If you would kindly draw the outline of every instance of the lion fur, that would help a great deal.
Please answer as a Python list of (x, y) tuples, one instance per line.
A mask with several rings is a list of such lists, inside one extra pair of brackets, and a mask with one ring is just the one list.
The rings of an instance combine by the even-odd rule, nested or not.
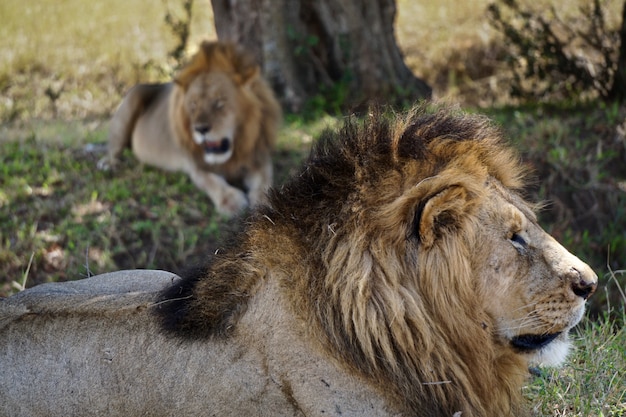
[[(442, 415), (453, 410), (463, 410), (465, 415), (496, 415), (514, 410), (519, 403), (519, 389), (527, 373), (525, 362), (511, 355), (500, 358), (486, 336), (481, 341), (483, 317), (471, 317), (480, 310), (471, 297), (459, 297), (452, 306), (444, 293), (451, 278), (472, 277), (466, 263), (452, 264), (442, 271), (441, 255), (465, 261), (467, 248), (453, 239), (427, 253), (420, 265), (421, 287), (410, 287), (405, 278), (407, 272), (393, 260), (398, 255), (391, 249), (406, 239), (407, 224), (413, 221), (411, 209), (455, 183), (460, 187), (452, 193), (471, 193), (471, 199), (447, 194), (447, 224), (438, 226), (439, 237), (419, 232), (422, 244), (432, 246), (450, 230), (477, 227), (465, 219), (485, 197), (482, 184), (491, 176), (511, 190), (523, 187), (526, 172), (516, 153), (502, 143), (501, 134), (486, 118), (445, 111), (430, 113), (420, 107), (393, 124), (379, 112), (363, 124), (351, 119), (338, 134), (328, 131), (322, 136), (301, 172), (289, 183), (270, 193), (270, 204), (258, 211), (237, 251), (217, 256), (208, 272), (193, 277), (193, 283), (180, 294), (181, 286), (172, 287), (163, 300), (178, 297), (178, 301), (161, 305), (168, 329), (189, 335), (226, 334), (235, 327), (244, 301), (254, 295), (267, 264), (279, 267), (302, 279), (285, 279), (283, 285), (288, 288), (294, 313), (300, 315), (331, 346), (330, 350), (358, 372), (396, 388), (387, 394), (406, 407), (405, 411), (419, 415)], [(454, 351), (440, 348), (449, 346), (451, 334), (473, 334), (469, 341), (460, 339)], [(460, 321), (438, 320), (442, 308), (452, 308), (444, 314), (458, 317)], [(402, 179), (423, 178), (422, 187)], [(382, 288), (376, 285), (377, 278), (386, 283)], [(277, 252), (276, 246), (289, 249)]]
[[(113, 388), (100, 384), (97, 399), (110, 406), (110, 415), (162, 415), (203, 413), (209, 415), (321, 415), (450, 416), (517, 416), (525, 414), (521, 391), (533, 355), (519, 350), (511, 340), (516, 336), (502, 317), (519, 311), (522, 319), (544, 307), (564, 334), (580, 319), (585, 301), (569, 288), (581, 279), (598, 282), (591, 269), (559, 245), (539, 227), (532, 206), (521, 197), (527, 171), (516, 153), (504, 143), (500, 131), (485, 118), (446, 108), (432, 110), (423, 105), (403, 115), (375, 110), (363, 120), (350, 118), (339, 132), (324, 132), (300, 172), (282, 186), (269, 191), (268, 204), (258, 207), (245, 222), (243, 230), (218, 249), (207, 264), (195, 269), (151, 296), (155, 303), (132, 317), (144, 325), (144, 333), (118, 331), (115, 337), (130, 345), (133, 371), (117, 370), (124, 383), (152, 381), (160, 368), (165, 377), (144, 395), (152, 414), (105, 397)], [(15, 345), (30, 344), (28, 322), (21, 316), (4, 327), (11, 330), (11, 340), (0, 338), (0, 359)], [(175, 400), (167, 409), (153, 393), (166, 384)], [(529, 314), (512, 305), (527, 296), (538, 299)], [(155, 347), (147, 357), (141, 356), (134, 339), (138, 334), (146, 339), (142, 345)], [(108, 381), (109, 364), (100, 364), (89, 371)], [(89, 357), (99, 354), (97, 344), (93, 353), (74, 346), (74, 355)], [(530, 242), (527, 248), (512, 240), (511, 233), (520, 233)], [(96, 337), (126, 321), (94, 329)], [(64, 322), (49, 318), (51, 331)], [(65, 350), (72, 350), (72, 337), (65, 337)], [(94, 314), (87, 326), (98, 326), (99, 318)], [(32, 371), (32, 359), (22, 366)], [(556, 300), (564, 300), (560, 311)], [(536, 285), (537, 292), (526, 291)]]

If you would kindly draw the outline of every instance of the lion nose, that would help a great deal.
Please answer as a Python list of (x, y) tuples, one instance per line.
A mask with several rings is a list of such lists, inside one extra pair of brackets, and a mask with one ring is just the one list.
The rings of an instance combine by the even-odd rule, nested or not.
[(594, 293), (597, 287), (597, 279), (593, 273), (587, 277), (577, 269), (573, 267), (572, 272), (573, 277), (571, 286), (574, 294), (586, 300)]
[(209, 125), (196, 125), (194, 128), (196, 131), (197, 132), (203, 135), (204, 135), (210, 131), (211, 130), (211, 126)]

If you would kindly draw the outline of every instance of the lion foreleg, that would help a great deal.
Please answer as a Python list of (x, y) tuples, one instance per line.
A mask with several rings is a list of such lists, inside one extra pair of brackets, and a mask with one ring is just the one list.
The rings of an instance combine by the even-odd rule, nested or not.
[(273, 178), (273, 168), (271, 162), (267, 161), (265, 165), (258, 171), (251, 171), (244, 179), (244, 183), (248, 191), (248, 196), (251, 206), (252, 206), (266, 202), (267, 198), (266, 193), (272, 184)]
[(214, 173), (195, 169), (190, 169), (188, 173), (193, 182), (197, 187), (206, 192), (213, 202), (217, 211), (228, 216), (233, 216), (249, 205), (248, 200), (244, 192), (232, 186), (222, 177)]

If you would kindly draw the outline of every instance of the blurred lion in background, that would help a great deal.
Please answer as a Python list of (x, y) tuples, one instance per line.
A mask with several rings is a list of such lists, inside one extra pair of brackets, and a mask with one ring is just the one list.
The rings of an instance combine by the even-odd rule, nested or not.
[(271, 160), (271, 151), (274, 145), (281, 118), (281, 109), (271, 89), (260, 73), (260, 69), (253, 56), (236, 45), (222, 42), (203, 42), (198, 51), (169, 84), (138, 84), (128, 92), (112, 119), (108, 141), (108, 155), (98, 163), (99, 168), (106, 169), (114, 166), (124, 148), (129, 146), (141, 162), (166, 170), (186, 172), (197, 187), (207, 193), (220, 213), (231, 216), (248, 206), (264, 201), (265, 192), (272, 184), (273, 170)]

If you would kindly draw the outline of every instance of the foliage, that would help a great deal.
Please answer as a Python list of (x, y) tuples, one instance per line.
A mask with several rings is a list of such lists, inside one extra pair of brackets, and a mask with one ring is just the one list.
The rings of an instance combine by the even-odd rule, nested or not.
[[(352, 72), (348, 69), (340, 73), (340, 79), (334, 79), (322, 68), (318, 68), (318, 75), (322, 78), (317, 88), (317, 93), (311, 94), (303, 105), (302, 114), (309, 118), (309, 120), (314, 120), (326, 114), (340, 115), (345, 108), (346, 103), (349, 96), (350, 87), (353, 77)], [(314, 49), (320, 45), (320, 39), (317, 35), (303, 34), (291, 25), (286, 28), (287, 38), (292, 46), (294, 55), (303, 62), (316, 61)]]
[(617, 68), (619, 37), (618, 31), (608, 28), (601, 0), (595, 0), (581, 7), (579, 16), (562, 19), (554, 6), (549, 7), (549, 14), (544, 10), (534, 10), (520, 6), (519, 0), (499, 0), (499, 2), (490, 4), (488, 10), (491, 24), (504, 34), (506, 42), (510, 47), (508, 55), (508, 62), (513, 73), (513, 79), (510, 87), (512, 95), (526, 99), (536, 99), (540, 100), (577, 98), (582, 95), (592, 97), (598, 96), (606, 98), (611, 92), (614, 75)]
[(341, 80), (333, 83), (328, 86), (324, 86), (320, 87), (319, 92), (308, 99), (305, 103), (302, 113), (312, 121), (326, 114), (331, 114), (337, 116), (341, 115), (344, 111), (349, 93), (349, 88), (351, 76), (350, 71), (348, 70), (344, 72)]

